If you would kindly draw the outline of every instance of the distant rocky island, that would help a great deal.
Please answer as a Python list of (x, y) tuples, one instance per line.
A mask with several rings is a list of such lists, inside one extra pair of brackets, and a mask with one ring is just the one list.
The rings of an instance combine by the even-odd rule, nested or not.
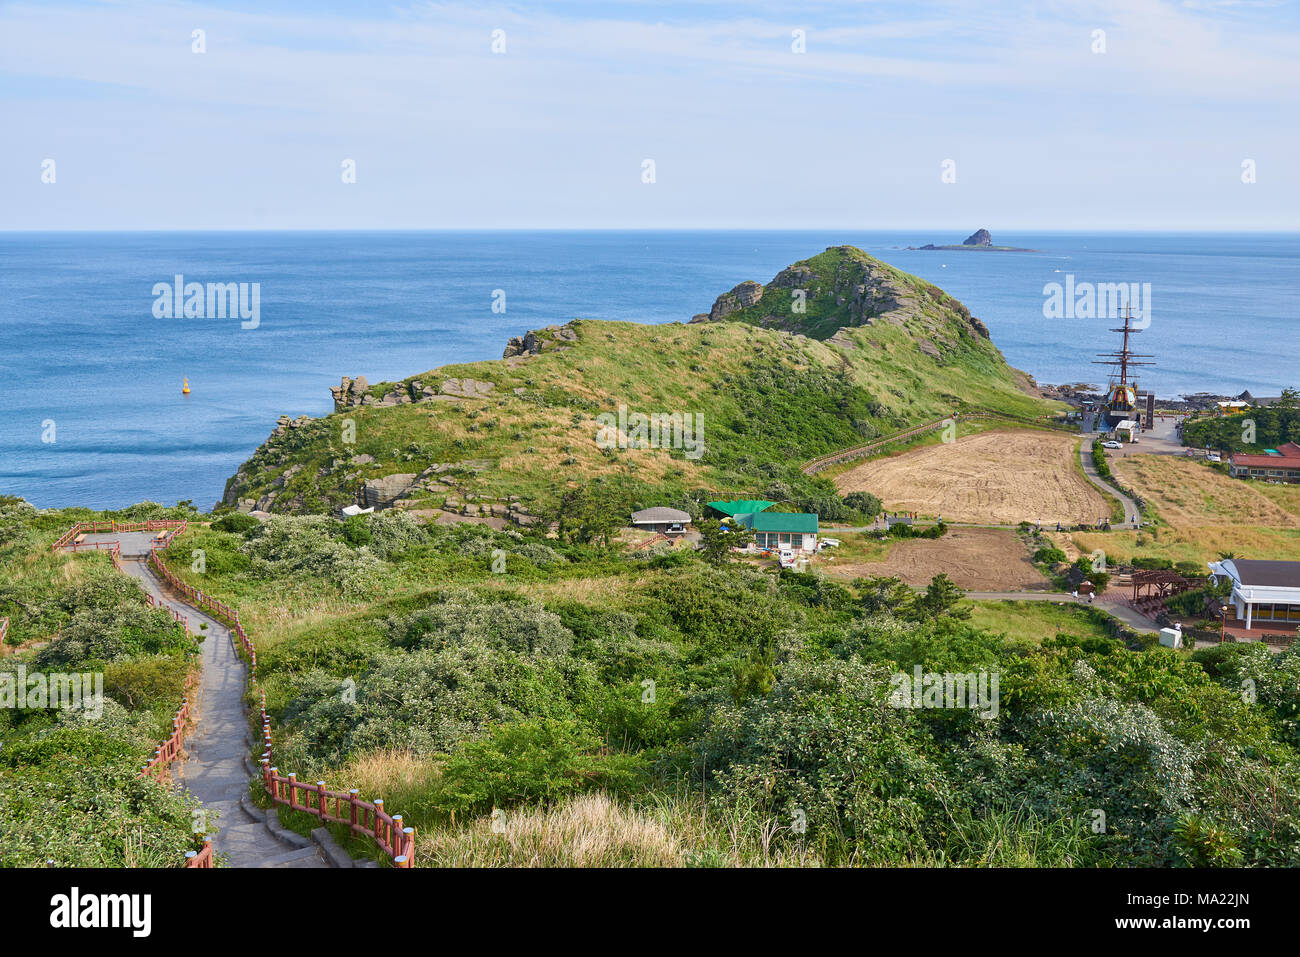
[(1036, 252), (1037, 250), (1018, 247), (993, 245), (990, 231), (981, 227), (959, 245), (945, 245), (927, 244), (919, 247), (911, 246), (905, 247), (910, 250), (936, 250), (940, 251), (951, 250), (978, 250), (1001, 251)]

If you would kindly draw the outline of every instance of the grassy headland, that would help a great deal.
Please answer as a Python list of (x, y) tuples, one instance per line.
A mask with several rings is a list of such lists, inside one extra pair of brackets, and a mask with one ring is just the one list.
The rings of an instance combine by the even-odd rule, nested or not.
[[(783, 271), (751, 306), (727, 310), (732, 292), (719, 297), (715, 321), (652, 326), (576, 319), (563, 337), (542, 331), (536, 355), (446, 366), (394, 383), (374, 383), (368, 395), (416, 397), (405, 404), (357, 406), (277, 431), (227, 485), (226, 501), (253, 500), (271, 512), (326, 512), (357, 499), (361, 483), (395, 473), (418, 474), (438, 465), (437, 477), (409, 495), (414, 504), (436, 508), (446, 500), (504, 501), (511, 495), (540, 508), (572, 481), (618, 490), (634, 504), (671, 504), (715, 494), (761, 494), (807, 508), (833, 508), (834, 487), (827, 479), (803, 477), (797, 466), (813, 458), (961, 410), (994, 412), (1031, 422), (1059, 408), (1037, 397), (1025, 376), (1010, 367), (966, 308), (937, 288), (848, 247), (836, 247)], [(596, 442), (600, 413), (616, 414), (621, 405), (632, 412), (703, 413), (704, 453), (696, 458), (672, 448), (601, 449)], [(442, 383), (467, 379), (492, 385), (487, 394), (449, 399)], [(803, 312), (792, 312), (794, 282), (801, 283)], [(415, 385), (429, 384), (445, 397), (430, 400)]]

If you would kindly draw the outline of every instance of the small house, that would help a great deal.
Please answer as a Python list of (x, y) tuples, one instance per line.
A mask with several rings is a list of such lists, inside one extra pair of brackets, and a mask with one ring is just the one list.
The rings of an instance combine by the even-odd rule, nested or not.
[(1237, 452), (1229, 456), (1229, 470), (1232, 477), (1253, 479), (1264, 481), (1293, 484), (1300, 483), (1300, 445), (1289, 441), (1275, 449), (1266, 449), (1263, 454)]
[(749, 529), (754, 535), (754, 544), (747, 549), (753, 551), (776, 551), (786, 547), (798, 554), (815, 554), (817, 550), (818, 529), (818, 515), (814, 513), (789, 513), (762, 511), (735, 515), (732, 520), (739, 526)]
[(685, 511), (668, 507), (651, 507), (632, 513), (632, 526), (639, 530), (671, 535), (683, 535), (691, 521), (690, 515)]

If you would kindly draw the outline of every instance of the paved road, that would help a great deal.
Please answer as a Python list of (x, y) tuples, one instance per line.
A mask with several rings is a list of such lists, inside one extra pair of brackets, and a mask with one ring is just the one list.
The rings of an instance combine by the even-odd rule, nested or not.
[(203, 829), (214, 835), (213, 846), (234, 867), (322, 868), (328, 866), (315, 847), (298, 850), (288, 849), (271, 835), (264, 825), (247, 816), (240, 807), (240, 798), (248, 793), (250, 777), (243, 760), (248, 752), (248, 725), (243, 706), (246, 666), (235, 652), (232, 634), (225, 625), (163, 590), (156, 576), (143, 559), (149, 553), (147, 540), (141, 553), (137, 542), (128, 543), (129, 534), (114, 535), (122, 544), (123, 566), (156, 601), (187, 616), (189, 631), (205, 636), (202, 646), (202, 668), (196, 729), (186, 746), (188, 754), (180, 775), (187, 790), (201, 802), (208, 816)]

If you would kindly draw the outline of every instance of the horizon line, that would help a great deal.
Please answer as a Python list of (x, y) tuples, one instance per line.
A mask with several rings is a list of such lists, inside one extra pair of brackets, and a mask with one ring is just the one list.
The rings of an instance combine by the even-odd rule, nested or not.
[[(757, 226), (477, 226), (417, 226), (235, 227), (88, 227), (0, 228), (0, 235), (12, 234), (159, 233), (394, 233), (478, 232), (483, 233), (528, 232), (686, 232), (788, 233), (841, 231), (860, 233), (922, 231), (958, 233), (969, 227), (958, 228), (939, 226), (846, 226), (840, 225), (788, 227)], [(997, 231), (1048, 234), (1096, 233), (1101, 234), (1132, 233), (1235, 234), (1300, 234), (1300, 229), (1275, 227), (1187, 227), (1165, 226), (1135, 227), (1067, 227), (999, 226)]]

